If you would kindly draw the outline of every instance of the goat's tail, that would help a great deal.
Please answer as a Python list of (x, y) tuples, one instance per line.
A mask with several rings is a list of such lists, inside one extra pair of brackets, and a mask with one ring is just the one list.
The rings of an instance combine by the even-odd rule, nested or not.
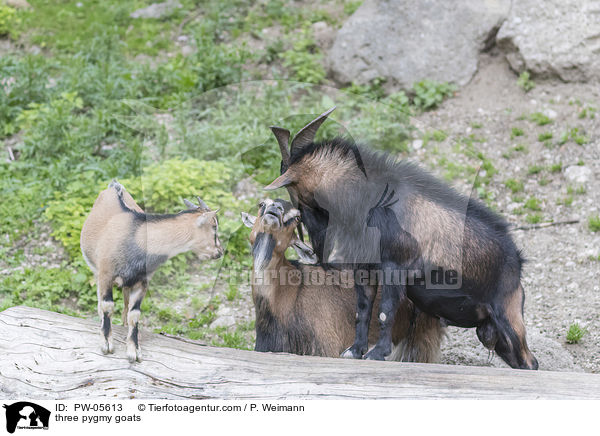
[(133, 209), (126, 204), (124, 197), (125, 188), (115, 179), (113, 179), (108, 186), (110, 188), (114, 188), (117, 194), (117, 197), (119, 201), (121, 207), (123, 211), (132, 212), (136, 213)]
[(441, 352), (441, 344), (446, 334), (446, 330), (441, 324), (439, 319), (430, 316), (423, 312), (419, 311), (415, 307), (415, 312), (410, 324), (408, 334), (398, 343), (393, 346), (391, 355), (385, 359), (388, 360), (410, 362), (435, 363), (439, 361)]
[(122, 195), (124, 188), (116, 179), (114, 179), (109, 183), (108, 188), (114, 188), (119, 195)]

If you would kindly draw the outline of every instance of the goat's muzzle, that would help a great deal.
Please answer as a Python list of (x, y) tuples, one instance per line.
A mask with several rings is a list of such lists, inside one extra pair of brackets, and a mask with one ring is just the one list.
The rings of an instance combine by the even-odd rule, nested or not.
[(276, 203), (272, 203), (266, 208), (264, 213), (262, 217), (262, 222), (266, 228), (280, 228), (283, 210), (282, 206), (281, 206)]

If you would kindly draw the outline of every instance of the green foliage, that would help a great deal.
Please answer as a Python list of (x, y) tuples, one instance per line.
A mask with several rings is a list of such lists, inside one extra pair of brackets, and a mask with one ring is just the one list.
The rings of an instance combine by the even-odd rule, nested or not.
[(594, 107), (589, 106), (584, 108), (578, 113), (578, 118), (583, 119), (589, 117), (590, 119), (594, 119), (596, 115), (597, 109)]
[(538, 135), (538, 141), (543, 142), (552, 139), (553, 135), (552, 132), (545, 132)]
[(430, 131), (425, 133), (423, 136), (423, 145), (426, 146), (429, 142), (430, 141), (441, 142), (445, 140), (448, 136), (448, 135), (445, 131), (441, 130), (433, 130), (435, 131)]
[(11, 274), (0, 276), (0, 289), (10, 290), (9, 300), (11, 305), (24, 305), (71, 314), (75, 314), (77, 310), (91, 310), (96, 304), (96, 293), (89, 283), (90, 276), (83, 271), (79, 272), (71, 266), (64, 265), (58, 268), (26, 268), (22, 270), (14, 270)]
[(292, 78), (297, 81), (318, 84), (324, 80), (326, 74), (321, 61), (322, 55), (308, 29), (305, 28), (302, 32), (301, 36), (293, 45), (293, 49), (285, 51), (280, 55), (283, 60), (283, 66), (289, 69), (293, 74)]
[(553, 173), (557, 173), (562, 171), (562, 163), (555, 163), (557, 164), (552, 164), (550, 168), (550, 172)]
[(362, 0), (348, 0), (344, 1), (344, 13), (347, 15), (351, 15), (360, 7), (363, 2)]
[(0, 37), (6, 36), (17, 37), (17, 27), (21, 24), (21, 20), (18, 14), (17, 10), (3, 4), (0, 4)]
[(524, 188), (524, 186), (522, 182), (518, 181), (515, 179), (511, 178), (511, 179), (506, 180), (505, 184), (507, 188), (509, 188), (512, 192), (513, 193), (522, 192)]
[(457, 89), (455, 85), (446, 83), (442, 83), (431, 80), (424, 80), (414, 84), (412, 90), (414, 93), (413, 104), (418, 108), (424, 110), (433, 109), (443, 102), (445, 98), (452, 96)]
[(529, 119), (535, 123), (540, 126), (546, 125), (552, 123), (552, 120), (546, 115), (540, 112), (535, 112), (530, 115)]
[(570, 326), (567, 332), (566, 339), (568, 344), (577, 344), (583, 337), (588, 331), (584, 328), (579, 325), (579, 323), (574, 323), (570, 325)]
[(590, 216), (588, 219), (588, 227), (591, 232), (596, 232), (600, 231), (600, 218), (599, 214), (594, 216)]
[(584, 145), (589, 142), (589, 138), (582, 132), (581, 132), (579, 128), (575, 127), (567, 130), (568, 131), (563, 132), (559, 141), (559, 144), (564, 144), (570, 140), (574, 142), (579, 145)]
[(532, 214), (528, 214), (526, 217), (526, 221), (530, 224), (537, 224), (541, 222), (542, 220), (542, 215), (538, 213), (534, 213)]
[(515, 138), (516, 137), (522, 136), (524, 135), (524, 131), (522, 128), (514, 127), (511, 130), (511, 139)]
[(543, 169), (543, 167), (539, 165), (535, 164), (530, 166), (529, 167), (527, 172), (530, 176), (531, 175), (539, 174)]
[(520, 75), (517, 81), (517, 85), (523, 89), (526, 93), (533, 89), (535, 87), (535, 83), (530, 79), (530, 73), (526, 71), (525, 71), (520, 74)]
[(350, 86), (344, 89), (351, 93), (363, 95), (369, 98), (376, 100), (380, 100), (385, 97), (385, 92), (383, 86), (386, 80), (383, 78), (376, 78), (371, 81), (367, 84), (361, 85), (354, 83)]
[(528, 209), (534, 211), (540, 211), (541, 209), (540, 203), (538, 199), (534, 197), (531, 197), (525, 202), (524, 206)]

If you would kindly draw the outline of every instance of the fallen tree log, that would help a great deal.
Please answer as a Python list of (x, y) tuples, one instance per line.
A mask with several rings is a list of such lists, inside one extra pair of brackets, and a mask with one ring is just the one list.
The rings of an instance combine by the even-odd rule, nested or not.
[(455, 399), (459, 398), (480, 399), (600, 399), (600, 374), (567, 373), (429, 364), (359, 361), (291, 355), (283, 353), (264, 353), (206, 346), (193, 341), (171, 338), (142, 331), (143, 362), (130, 365), (125, 356), (125, 328), (114, 325), (115, 354), (104, 356), (99, 350), (99, 323), (42, 310), (19, 306), (0, 312), (0, 397), (7, 399), (127, 399), (312, 399)]

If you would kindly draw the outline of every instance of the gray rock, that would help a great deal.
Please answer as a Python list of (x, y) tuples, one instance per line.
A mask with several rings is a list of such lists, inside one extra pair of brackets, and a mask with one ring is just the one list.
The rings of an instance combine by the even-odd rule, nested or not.
[(234, 316), (230, 315), (223, 315), (225, 316), (220, 316), (213, 321), (210, 325), (210, 329), (214, 329), (218, 327), (230, 327), (234, 325), (235, 325), (236, 321)]
[(330, 48), (332, 44), (335, 37), (335, 32), (333, 28), (323, 21), (319, 21), (312, 24), (313, 35), (318, 46), (322, 49), (326, 50)]
[(569, 182), (574, 183), (582, 184), (587, 183), (590, 179), (592, 175), (592, 171), (588, 167), (584, 166), (573, 165), (566, 168), (564, 172), (565, 177)]
[(2, 3), (6, 5), (7, 6), (17, 9), (31, 9), (31, 7), (29, 3), (25, 0), (2, 0), (4, 1), (0, 1), (0, 3)]
[(366, 83), (378, 77), (384, 77), (392, 87), (409, 88), (416, 82), (425, 78), (464, 85), (472, 78), (477, 69), (479, 53), (492, 43), (496, 32), (508, 15), (510, 7), (510, 0), (461, 0), (452, 2), (397, 0), (366, 0), (339, 31), (328, 55), (328, 65), (336, 80), (343, 83), (355, 82)]
[(139, 9), (131, 13), (130, 17), (135, 19), (138, 18), (150, 18), (157, 19), (164, 18), (172, 14), (177, 8), (181, 8), (182, 6), (179, 2), (171, 0), (161, 3), (154, 3), (147, 7)]
[(600, 3), (594, 0), (545, 0), (542, 6), (538, 0), (520, 0), (514, 2), (508, 19), (499, 30), (497, 37), (497, 44), (506, 53), (506, 57), (512, 68), (518, 72), (526, 70), (543, 77), (557, 77), (564, 81), (584, 81), (600, 79), (600, 57), (597, 53), (600, 49)]

